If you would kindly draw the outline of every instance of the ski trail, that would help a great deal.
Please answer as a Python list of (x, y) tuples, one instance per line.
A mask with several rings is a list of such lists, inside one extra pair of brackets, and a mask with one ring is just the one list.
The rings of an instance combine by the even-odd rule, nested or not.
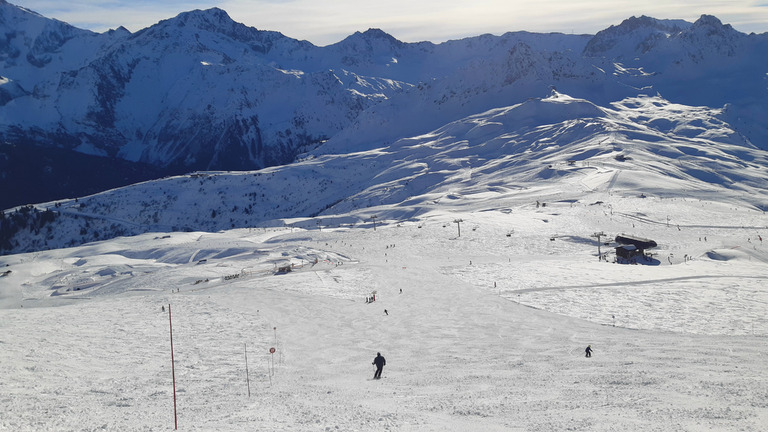
[(613, 189), (617, 181), (620, 174), (621, 174), (621, 170), (616, 170), (616, 171), (611, 178), (606, 186), (606, 191), (609, 192)]
[(660, 284), (668, 282), (679, 281), (705, 279), (765, 279), (761, 276), (741, 275), (699, 275), (695, 276), (689, 276), (638, 281), (604, 283), (585, 285), (577, 285), (550, 287), (539, 287), (511, 290), (505, 291), (512, 293), (520, 293), (544, 291), (551, 291), (572, 289), (595, 288), (623, 286), (633, 286), (655, 284)]

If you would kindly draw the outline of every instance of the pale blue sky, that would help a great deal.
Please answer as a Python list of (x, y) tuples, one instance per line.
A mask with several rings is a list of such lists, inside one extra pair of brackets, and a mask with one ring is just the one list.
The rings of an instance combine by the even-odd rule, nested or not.
[(693, 22), (702, 14), (714, 15), (741, 32), (768, 33), (768, 2), (764, 0), (694, 0), (688, 1), (666, 0), (453, 0), (238, 0), (213, 1), (197, 0), (9, 0), (9, 2), (78, 27), (100, 32), (122, 25), (134, 32), (185, 11), (218, 7), (228, 12), (233, 20), (259, 29), (278, 31), (292, 38), (307, 40), (317, 45), (325, 45), (337, 42), (352, 33), (370, 28), (379, 28), (406, 42), (428, 41), (437, 42), (488, 33), (499, 35), (509, 31), (525, 30), (534, 32), (595, 33), (632, 16), (646, 15), (657, 18), (683, 19)]

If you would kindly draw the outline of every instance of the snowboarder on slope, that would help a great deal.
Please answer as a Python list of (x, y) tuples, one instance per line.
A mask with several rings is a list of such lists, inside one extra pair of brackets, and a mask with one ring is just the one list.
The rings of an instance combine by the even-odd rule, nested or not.
[(376, 366), (376, 371), (374, 375), (374, 379), (380, 379), (383, 368), (386, 363), (386, 361), (384, 357), (379, 353), (377, 353), (377, 355), (374, 359), (372, 363), (372, 364)]
[(589, 346), (585, 349), (586, 357), (591, 357), (592, 349), (591, 350), (591, 345), (587, 345)]

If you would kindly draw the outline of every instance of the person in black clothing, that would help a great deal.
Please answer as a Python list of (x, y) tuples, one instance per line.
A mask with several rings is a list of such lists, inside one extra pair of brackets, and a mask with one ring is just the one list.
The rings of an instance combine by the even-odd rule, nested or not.
[(592, 349), (591, 350), (591, 345), (587, 345), (589, 346), (585, 349), (586, 357), (591, 357)]
[(384, 357), (379, 353), (377, 353), (377, 355), (374, 359), (372, 363), (372, 364), (376, 366), (376, 371), (374, 375), (374, 379), (380, 379), (383, 368), (386, 363), (386, 361)]

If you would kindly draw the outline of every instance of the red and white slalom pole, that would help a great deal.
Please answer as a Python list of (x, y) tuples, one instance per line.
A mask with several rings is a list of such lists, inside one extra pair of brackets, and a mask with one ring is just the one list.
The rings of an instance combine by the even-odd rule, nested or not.
[(176, 397), (175, 374), (175, 370), (173, 349), (172, 330), (171, 307), (170, 303), (168, 309), (169, 314), (170, 336), (171, 351), (172, 369), (173, 388), (174, 408), (174, 422), (175, 430), (177, 430), (177, 408)]

